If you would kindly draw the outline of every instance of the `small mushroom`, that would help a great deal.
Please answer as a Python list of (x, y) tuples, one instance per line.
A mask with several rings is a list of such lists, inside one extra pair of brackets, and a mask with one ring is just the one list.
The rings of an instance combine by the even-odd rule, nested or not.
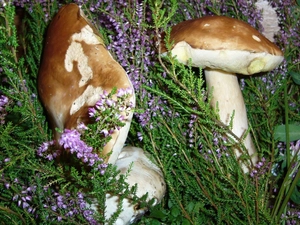
[[(136, 196), (141, 197), (147, 193), (147, 202), (154, 198), (155, 200), (154, 205), (158, 204), (162, 199), (165, 193), (166, 189), (166, 185), (161, 171), (146, 155), (142, 149), (136, 147), (128, 146), (123, 148), (115, 164), (120, 171), (121, 175), (127, 173), (130, 167), (129, 174), (126, 181), (131, 187), (137, 184), (137, 189)], [(130, 199), (125, 198), (122, 203), (123, 210), (119, 216), (115, 224), (120, 225), (125, 225), (130, 224), (141, 218), (148, 209), (146, 208), (138, 208), (138, 205), (133, 205)], [(109, 219), (117, 209), (119, 198), (118, 196), (113, 196), (107, 193), (105, 206), (106, 204), (105, 218)], [(130, 169), (131, 163), (133, 165)]]
[[(245, 22), (236, 19), (223, 16), (207, 16), (200, 18), (182, 22), (172, 27), (170, 35), (170, 43), (173, 43), (171, 50), (172, 55), (177, 57), (178, 61), (184, 64), (188, 64), (190, 58), (192, 66), (205, 68), (205, 78), (208, 86), (208, 90), (212, 92), (212, 107), (219, 109), (220, 120), (228, 126), (232, 114), (234, 113), (232, 132), (240, 139), (248, 129), (248, 121), (243, 96), (235, 73), (246, 75), (269, 71), (278, 66), (283, 61), (283, 53), (278, 47), (262, 35), (255, 29)], [(257, 163), (257, 153), (249, 133), (244, 140), (244, 144), (247, 149), (253, 163)], [(161, 49), (161, 54), (167, 52), (166, 46), (162, 42)], [(247, 165), (242, 164), (242, 168), (244, 172), (248, 172), (249, 170)], [(236, 150), (237, 158), (242, 154)], [(162, 39), (165, 37), (163, 32)]]
[[(94, 105), (100, 99), (100, 95), (105, 91), (109, 93), (113, 88), (122, 89), (132, 89), (132, 95), (127, 99), (135, 105), (135, 96), (132, 83), (125, 71), (113, 58), (104, 45), (102, 37), (91, 23), (87, 19), (80, 8), (75, 4), (71, 3), (63, 6), (55, 16), (48, 28), (40, 67), (38, 77), (38, 86), (39, 96), (47, 112), (54, 135), (54, 138), (58, 141), (61, 135), (54, 128), (65, 129), (74, 129), (82, 122), (86, 124), (91, 122), (88, 115), (88, 108)], [(133, 113), (129, 113), (126, 117), (126, 125), (119, 130), (115, 130), (110, 141), (105, 146), (103, 152), (104, 155), (111, 153), (107, 161), (109, 163), (114, 163), (122, 149), (128, 133)]]

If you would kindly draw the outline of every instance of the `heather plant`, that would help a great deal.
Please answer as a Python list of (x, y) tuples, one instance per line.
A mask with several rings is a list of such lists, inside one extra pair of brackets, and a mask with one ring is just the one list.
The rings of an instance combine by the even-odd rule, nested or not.
[[(135, 90), (137, 102), (127, 144), (141, 147), (151, 155), (163, 172), (167, 185), (167, 192), (162, 203), (152, 208), (137, 224), (297, 224), (300, 220), (299, 147), (300, 141), (299, 69), (300, 27), (300, 2), (275, 0), (269, 3), (277, 13), (280, 29), (274, 36), (274, 41), (284, 53), (285, 59), (281, 66), (271, 72), (249, 77), (239, 77), (247, 109), (250, 128), (259, 156), (259, 161), (247, 175), (240, 169), (240, 162), (248, 159), (243, 141), (230, 132), (230, 128), (218, 121), (218, 114), (210, 106), (211, 93), (207, 92), (201, 68), (182, 65), (170, 55), (162, 57), (159, 53), (160, 33), (165, 30), (167, 41), (171, 26), (184, 20), (210, 15), (225, 15), (244, 20), (260, 31), (264, 32), (263, 14), (255, 5), (256, 1), (193, 0), (105, 1), (86, 0), (82, 1), (14, 1), (0, 5), (0, 76), (1, 80), (0, 107), (0, 200), (0, 216), (2, 224), (103, 224), (105, 220), (103, 213), (106, 193), (119, 194), (124, 198), (135, 193), (134, 188), (129, 188), (125, 181), (126, 176), (119, 175), (113, 165), (105, 164), (101, 155), (101, 149), (110, 139), (111, 131), (124, 125), (121, 114), (132, 110), (130, 102), (123, 102), (131, 90), (116, 90), (112, 93), (104, 93), (94, 107), (89, 108), (89, 114), (96, 122), (90, 125), (81, 124), (76, 130), (61, 130), (60, 144), (69, 149), (71, 160), (66, 162), (58, 162), (60, 152), (54, 143), (43, 108), (38, 98), (36, 81), (46, 28), (61, 4), (72, 2), (79, 4), (103, 36), (108, 49), (129, 75)], [(238, 162), (233, 149), (239, 149), (244, 153)], [(118, 211), (107, 224), (113, 224), (122, 208), (119, 204)], [(15, 15), (21, 9), (21, 24), (16, 23)], [(91, 205), (98, 202), (99, 213), (92, 210)], [(117, 99), (111, 97), (115, 92)]]
[[(100, 156), (101, 149), (105, 143), (109, 141), (111, 129), (123, 127), (123, 115), (130, 111), (131, 104), (125, 100), (131, 90), (115, 90), (109, 94), (105, 92), (94, 108), (90, 108), (90, 117), (99, 122), (88, 127), (82, 124), (75, 130), (63, 130), (59, 141), (70, 153), (67, 161), (58, 160), (62, 153), (57, 146), (47, 125), (45, 114), (37, 95), (36, 81), (43, 44), (43, 38), (49, 19), (58, 9), (58, 3), (45, 1), (41, 4), (30, 2), (23, 5), (19, 2), (14, 3), (23, 7), (21, 12), (25, 14), (19, 27), (14, 25), (16, 8), (11, 4), (1, 5), (0, 17), (1, 21), (0, 37), (1, 41), (1, 123), (0, 133), (1, 141), (1, 167), (1, 206), (0, 215), (2, 224), (57, 224), (57, 222), (71, 224), (100, 224), (104, 222), (104, 201), (106, 193), (117, 194), (122, 192), (124, 197), (136, 191), (123, 182), (127, 175), (120, 175), (112, 165), (107, 165)], [(98, 205), (100, 214), (90, 209), (92, 205)], [(118, 212), (110, 220), (110, 224), (117, 218)], [(101, 137), (98, 142), (94, 135)], [(116, 94), (116, 98), (112, 98), (112, 94)], [(17, 33), (18, 28), (23, 32)], [(120, 204), (118, 211), (122, 210)]]

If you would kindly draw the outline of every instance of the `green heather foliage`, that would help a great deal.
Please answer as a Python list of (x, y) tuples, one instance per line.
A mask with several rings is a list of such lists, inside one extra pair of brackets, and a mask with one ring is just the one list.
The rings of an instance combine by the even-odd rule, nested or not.
[[(251, 133), (259, 155), (259, 162), (248, 174), (244, 174), (240, 166), (241, 161), (249, 159), (243, 141), (235, 137), (229, 128), (218, 120), (218, 113), (210, 107), (211, 94), (207, 91), (202, 69), (183, 65), (169, 55), (161, 58), (155, 40), (160, 40), (160, 33), (166, 30), (168, 41), (170, 26), (185, 20), (210, 15), (225, 15), (244, 20), (262, 32), (261, 13), (254, 6), (255, 1), (237, 0), (172, 0), (168, 1), (150, 0), (98, 1), (94, 0), (76, 1), (46, 1), (15, 1), (4, 5), (4, 1), (0, 1), (0, 177), (0, 224), (104, 224), (113, 224), (123, 207), (107, 222), (104, 217), (105, 193), (120, 194), (122, 199), (132, 195), (135, 202), (139, 202), (141, 207), (147, 204), (145, 198), (137, 199), (135, 195), (136, 187), (130, 188), (125, 181), (126, 175), (119, 176), (114, 165), (102, 165), (105, 172), (101, 174), (96, 167), (85, 165), (73, 154), (68, 162), (52, 160), (50, 155), (38, 153), (42, 146), (51, 146), (52, 133), (48, 126), (46, 115), (37, 94), (37, 77), (46, 30), (51, 19), (63, 4), (73, 2), (79, 4), (103, 36), (108, 49), (127, 72), (135, 87), (137, 104), (127, 143), (142, 148), (151, 155), (163, 172), (167, 186), (167, 192), (161, 204), (155, 206), (136, 224), (182, 224), (186, 225), (217, 224), (300, 224), (300, 157), (298, 153), (300, 149), (300, 57), (300, 1), (270, 0), (280, 19), (280, 30), (275, 36), (275, 42), (284, 52), (285, 60), (278, 68), (268, 73), (259, 74), (252, 77), (240, 77), (240, 82), (246, 104)], [(81, 136), (90, 146), (98, 150), (103, 144), (102, 136), (95, 137), (94, 132), (105, 127), (97, 123), (89, 126), (89, 131)], [(88, 206), (98, 200), (99, 213), (93, 213)], [(238, 162), (234, 155), (234, 149), (238, 149), (244, 153)], [(15, 24), (15, 13), (22, 16), (21, 24)], [(108, 109), (107, 114), (115, 113), (114, 109)], [(4, 96), (9, 99), (4, 105)]]

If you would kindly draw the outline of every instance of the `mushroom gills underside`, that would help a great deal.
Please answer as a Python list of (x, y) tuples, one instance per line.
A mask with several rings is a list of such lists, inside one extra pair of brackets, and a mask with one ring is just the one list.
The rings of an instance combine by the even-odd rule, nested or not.
[[(186, 42), (182, 41), (177, 43), (171, 51), (172, 56), (176, 57), (178, 61), (186, 65), (187, 65), (191, 58), (191, 65), (196, 67), (216, 69), (232, 73), (236, 73), (246, 75), (248, 75), (256, 73), (269, 71), (277, 67), (283, 60), (284, 56), (278, 56), (274, 55), (264, 52), (252, 52), (240, 50), (228, 50), (224, 49), (216, 50), (209, 50), (197, 49), (193, 48)], [(161, 54), (166, 56), (166, 53)]]

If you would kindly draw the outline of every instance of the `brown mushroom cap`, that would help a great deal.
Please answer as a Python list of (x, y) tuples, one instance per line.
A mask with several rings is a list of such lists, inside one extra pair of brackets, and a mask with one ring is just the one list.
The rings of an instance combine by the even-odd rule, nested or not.
[[(133, 90), (132, 84), (126, 72), (119, 63), (114, 60), (104, 45), (102, 37), (86, 18), (80, 8), (75, 4), (71, 3), (62, 7), (53, 19), (48, 28), (38, 78), (38, 89), (40, 98), (47, 111), (55, 135), (55, 139), (59, 139), (59, 133), (55, 130), (56, 126), (60, 129), (75, 129), (82, 122), (87, 123), (91, 122), (88, 113), (88, 108), (95, 105), (104, 91), (110, 92), (114, 87), (118, 89), (125, 89), (129, 88)], [(104, 148), (103, 154), (108, 154), (118, 142), (120, 151), (126, 139), (132, 115), (131, 113), (128, 117), (127, 125), (118, 131), (116, 130), (112, 135), (112, 139)], [(135, 104), (134, 92), (130, 97), (130, 101)], [(116, 160), (118, 152), (112, 157)]]
[[(222, 16), (207, 16), (202, 18), (185, 21), (173, 26), (170, 35), (170, 42), (174, 43), (171, 49), (173, 55), (177, 55), (179, 61), (186, 64), (190, 57), (192, 60), (192, 65), (222, 70), (229, 72), (245, 74), (251, 74), (271, 70), (280, 64), (283, 59), (283, 54), (279, 48), (247, 23), (233, 18)], [(167, 51), (164, 41), (164, 32), (162, 36), (163, 43), (161, 49), (162, 53)], [(197, 52), (194, 50), (200, 50)]]

